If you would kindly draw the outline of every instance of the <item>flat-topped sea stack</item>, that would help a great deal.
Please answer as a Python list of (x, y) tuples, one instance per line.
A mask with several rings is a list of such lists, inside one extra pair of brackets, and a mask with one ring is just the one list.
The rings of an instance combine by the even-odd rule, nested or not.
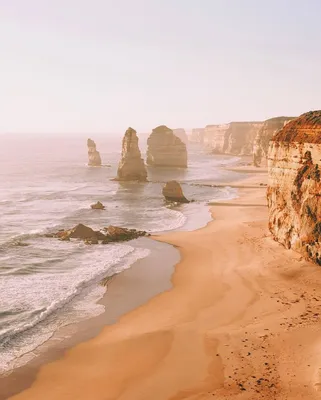
[(187, 154), (186, 145), (181, 139), (174, 135), (173, 131), (166, 126), (162, 125), (154, 129), (153, 130), (147, 141), (148, 146), (147, 155), (147, 164), (151, 166), (162, 167), (176, 167), (187, 168)]
[(290, 121), (296, 117), (288, 117), (282, 116), (280, 117), (272, 118), (265, 121), (262, 127), (258, 132), (254, 141), (253, 150), (253, 164), (258, 167), (262, 166), (263, 167), (267, 167), (267, 159), (268, 153), (269, 143), (273, 136), (281, 129)]
[(88, 165), (91, 166), (101, 166), (102, 162), (101, 161), (100, 153), (96, 150), (96, 146), (95, 142), (91, 139), (90, 138), (87, 140), (88, 154)]
[(162, 191), (163, 195), (167, 201), (174, 202), (185, 203), (189, 203), (189, 200), (187, 200), (183, 193), (181, 186), (177, 181), (173, 180), (166, 183)]
[(289, 122), (283, 129), (276, 133), (270, 142), (268, 156), (269, 181), (267, 194), (269, 213), (269, 228), (275, 240), (281, 243), (287, 248), (296, 250), (309, 259), (321, 265), (321, 134), (321, 111), (313, 111), (305, 114), (296, 119)]
[(125, 133), (122, 143), (122, 151), (121, 158), (117, 172), (117, 176), (116, 180), (123, 181), (134, 181), (147, 182), (147, 171), (143, 160), (141, 154), (138, 143), (138, 139), (136, 131), (132, 128), (128, 128)]

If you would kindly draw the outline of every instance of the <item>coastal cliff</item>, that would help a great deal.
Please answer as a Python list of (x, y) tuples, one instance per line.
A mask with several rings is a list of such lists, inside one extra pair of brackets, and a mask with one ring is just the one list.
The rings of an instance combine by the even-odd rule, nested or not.
[(272, 138), (269, 145), (268, 156), (269, 181), (267, 194), (269, 213), (269, 228), (275, 240), (281, 243), (286, 247), (297, 251), (321, 266), (321, 173), (319, 166), (321, 155), (321, 111), (311, 111), (290, 122)]
[(181, 139), (174, 135), (173, 131), (166, 126), (162, 125), (154, 129), (149, 137), (147, 142), (148, 146), (147, 155), (147, 164), (151, 166), (174, 167), (180, 167), (187, 168), (187, 152), (185, 143), (183, 143)]
[(254, 141), (257, 134), (263, 123), (261, 122), (230, 122), (232, 123), (221, 125), (208, 125), (205, 129), (204, 142), (213, 154), (249, 155), (252, 155)]
[(125, 133), (122, 143), (122, 154), (117, 173), (117, 180), (122, 181), (147, 181), (147, 173), (144, 161), (141, 156), (141, 154), (138, 143), (138, 139), (136, 131), (132, 128), (128, 128)]
[(253, 148), (253, 164), (258, 167), (267, 165), (267, 159), (268, 153), (269, 143), (273, 136), (275, 134), (287, 124), (290, 121), (294, 119), (294, 117), (286, 117), (282, 116), (280, 117), (272, 118), (265, 121), (263, 125), (259, 130), (255, 138)]
[(101, 161), (100, 153), (97, 151), (95, 142), (91, 139), (90, 138), (87, 140), (88, 154), (88, 165), (91, 166), (101, 166), (102, 162)]
[(188, 137), (186, 133), (185, 129), (181, 128), (176, 128), (178, 129), (173, 129), (173, 131), (174, 135), (181, 139), (182, 142), (186, 144), (188, 143)]

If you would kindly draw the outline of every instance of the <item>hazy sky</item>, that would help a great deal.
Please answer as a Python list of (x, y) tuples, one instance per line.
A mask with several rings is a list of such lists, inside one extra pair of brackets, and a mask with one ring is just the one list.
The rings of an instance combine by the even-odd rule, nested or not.
[(165, 124), (173, 128), (182, 127), (189, 128), (238, 120), (261, 120), (280, 115), (297, 115), (309, 110), (321, 108), (321, 0), (50, 0), (0, 0), (0, 132), (122, 132), (129, 126), (146, 133), (159, 124)]

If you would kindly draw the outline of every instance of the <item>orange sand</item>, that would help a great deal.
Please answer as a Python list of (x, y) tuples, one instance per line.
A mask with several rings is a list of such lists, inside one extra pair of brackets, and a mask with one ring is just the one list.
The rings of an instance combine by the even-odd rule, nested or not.
[[(228, 203), (235, 206), (214, 205), (212, 209), (214, 220), (206, 227), (197, 231), (166, 234), (155, 238), (178, 246), (183, 256), (173, 275), (173, 288), (126, 315), (117, 323), (104, 329), (97, 337), (73, 348), (60, 360), (44, 365), (31, 388), (13, 397), (14, 400), (112, 400), (248, 399), (313, 400), (321, 397), (319, 379), (320, 357), (321, 269), (306, 262), (298, 255), (285, 249), (272, 240), (267, 230), (267, 210), (265, 206), (265, 188), (241, 189), (241, 197)], [(262, 182), (262, 173), (257, 178), (257, 183)]]

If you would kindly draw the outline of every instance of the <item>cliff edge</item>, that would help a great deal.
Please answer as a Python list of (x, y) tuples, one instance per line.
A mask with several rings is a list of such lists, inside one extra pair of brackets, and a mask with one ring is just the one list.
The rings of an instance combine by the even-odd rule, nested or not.
[(321, 265), (321, 171), (319, 166), (321, 158), (321, 111), (311, 111), (291, 121), (273, 137), (270, 143), (268, 153), (268, 162), (269, 178), (267, 196), (269, 212), (269, 228), (274, 238), (288, 248), (299, 252), (317, 264)]

